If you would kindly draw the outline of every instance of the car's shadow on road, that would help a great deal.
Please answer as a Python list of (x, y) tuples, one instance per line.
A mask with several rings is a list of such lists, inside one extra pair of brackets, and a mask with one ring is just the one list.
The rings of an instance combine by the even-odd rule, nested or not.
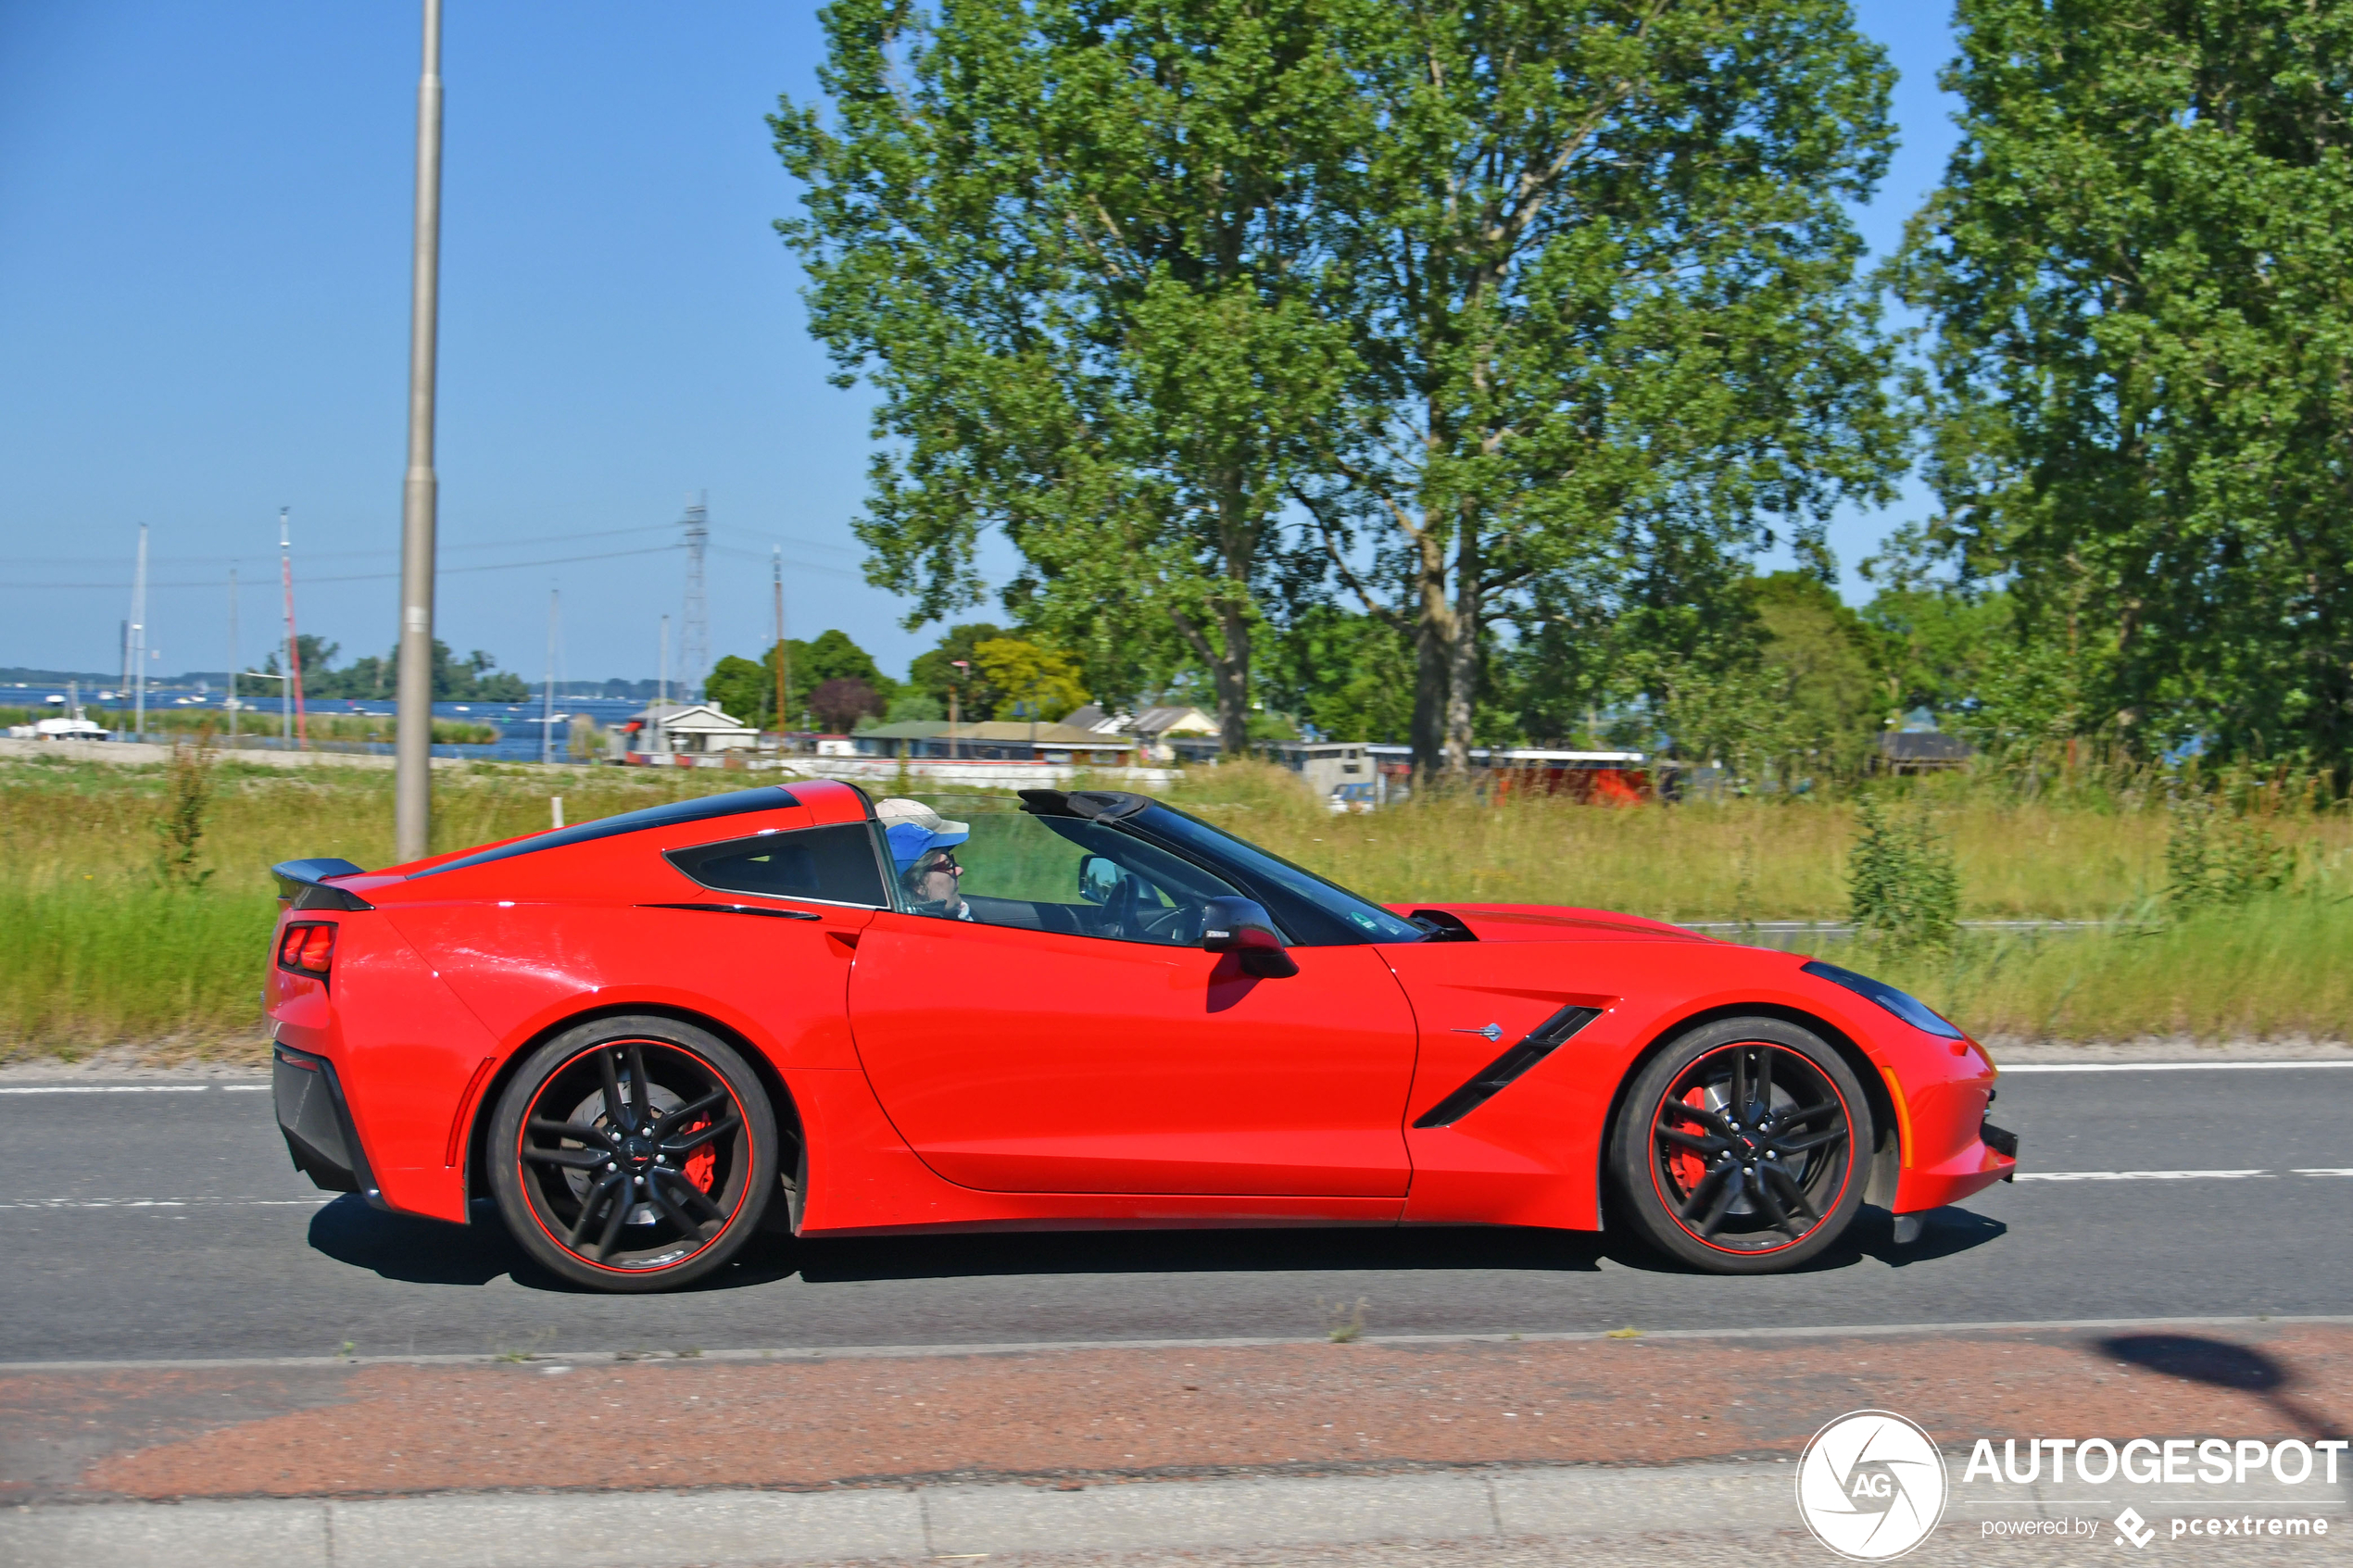
[(564, 1288), (563, 1284), (536, 1267), (512, 1240), (492, 1211), (477, 1211), (472, 1224), (462, 1225), (375, 1210), (356, 1194), (337, 1198), (316, 1211), (307, 1236), (312, 1248), (345, 1264), (371, 1271), (385, 1278), (418, 1284), (479, 1286), (508, 1274), (533, 1287)]
[(1450, 1227), (1119, 1231), (957, 1235), (920, 1237), (817, 1239), (764, 1238), (778, 1263), (790, 1261), (809, 1283), (1025, 1275), (1403, 1271), (1529, 1271), (1591, 1273), (1611, 1248), (1599, 1235), (1525, 1229)]
[[(821, 1239), (766, 1234), (754, 1238), (731, 1264), (686, 1290), (736, 1290), (798, 1276), (811, 1286), (901, 1280), (1061, 1275), (1324, 1273), (1370, 1271), (1594, 1273), (1604, 1260), (1642, 1273), (1699, 1273), (1650, 1250), (1621, 1228), (1597, 1234), (1497, 1227), (1352, 1227), (1308, 1229), (1034, 1232)], [(326, 1256), (390, 1279), (424, 1285), (481, 1286), (503, 1276), (528, 1289), (573, 1294), (585, 1290), (540, 1268), (512, 1241), (489, 1206), (481, 1204), (466, 1227), (377, 1210), (352, 1195), (319, 1210), (309, 1228), (309, 1245)], [(1866, 1209), (1841, 1242), (1798, 1272), (1812, 1273), (1852, 1267), (1868, 1260), (1896, 1269), (1967, 1252), (2004, 1234), (2006, 1226), (1964, 1210), (1933, 1210), (1919, 1239), (1898, 1247), (1886, 1213)]]

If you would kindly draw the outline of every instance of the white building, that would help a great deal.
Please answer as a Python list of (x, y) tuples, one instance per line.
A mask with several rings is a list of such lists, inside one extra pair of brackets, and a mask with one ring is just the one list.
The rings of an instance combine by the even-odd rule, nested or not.
[(651, 705), (613, 731), (615, 748), (621, 750), (624, 760), (633, 764), (719, 765), (731, 753), (749, 753), (757, 748), (758, 731), (726, 714), (713, 703)]

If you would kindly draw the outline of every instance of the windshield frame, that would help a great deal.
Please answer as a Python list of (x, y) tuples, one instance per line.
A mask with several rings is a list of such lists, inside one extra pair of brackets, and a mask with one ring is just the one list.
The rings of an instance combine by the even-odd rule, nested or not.
[(1198, 817), (1154, 800), (1117, 819), (1115, 825), (1182, 858), (1205, 861), (1208, 868), (1249, 892), (1269, 913), (1296, 947), (1324, 947), (1418, 943), (1429, 939), (1429, 933), (1383, 906)]

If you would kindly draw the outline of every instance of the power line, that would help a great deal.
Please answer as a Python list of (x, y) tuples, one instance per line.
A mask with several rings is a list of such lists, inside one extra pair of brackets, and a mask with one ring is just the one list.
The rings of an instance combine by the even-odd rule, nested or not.
[[(440, 545), (440, 553), (491, 550), (550, 543), (566, 543), (667, 532), (679, 526), (673, 522), (580, 533), (576, 532), (518, 538)], [(730, 537), (768, 537), (803, 548), (846, 555), (859, 554), (859, 547), (786, 534), (762, 535), (734, 526), (713, 525), (711, 533)], [(5, 563), (15, 568), (112, 566), (120, 558), (18, 558)], [(219, 556), (150, 557), (151, 567), (218, 566), (242, 559), (240, 555)], [(307, 558), (314, 560), (381, 558), (398, 555), (395, 547), (370, 549), (307, 552)], [(733, 552), (766, 561), (766, 551), (737, 551)]]
[[(686, 548), (681, 541), (644, 548), (509, 562), (440, 568), (440, 575), (517, 570), (668, 553)], [(18, 588), (55, 591), (82, 590), (125, 591), (130, 585), (120, 581), (61, 583), (0, 580), (0, 589)], [(395, 580), (400, 574), (396, 571), (378, 571), (308, 578), (313, 584)], [(804, 571), (862, 581), (862, 574), (842, 567), (786, 558), (787, 563)], [(713, 545), (705, 547), (711, 553), (766, 563), (770, 558), (768, 553)], [(149, 582), (149, 589), (216, 588), (220, 585), (215, 580)], [(190, 558), (231, 559), (235, 558)]]
[[(667, 531), (675, 524), (655, 524), (586, 533), (570, 533), (512, 539), (440, 546), (443, 551), (497, 549), (548, 543), (564, 543)], [(19, 558), (7, 564), (22, 567), (113, 565), (119, 557)], [(348, 559), (397, 556), (395, 547), (365, 550), (307, 552), (308, 559)], [(151, 564), (181, 566), (216, 564), (243, 558), (234, 555), (223, 557), (199, 557), (151, 558)]]
[[(512, 562), (441, 568), (439, 575), (533, 569), (546, 566), (669, 553), (684, 548), (680, 544), (673, 543), (647, 548)], [(48, 590), (79, 589), (107, 589), (120, 591), (126, 585), (120, 583), (0, 583), (0, 587), (35, 588)], [(398, 572), (385, 571), (308, 578), (313, 583), (384, 581), (398, 577)], [(216, 587), (217, 583), (207, 582), (150, 583), (149, 588)]]

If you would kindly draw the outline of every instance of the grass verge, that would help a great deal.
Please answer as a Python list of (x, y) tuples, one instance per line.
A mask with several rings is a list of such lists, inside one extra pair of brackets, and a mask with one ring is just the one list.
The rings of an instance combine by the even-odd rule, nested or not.
[[(220, 759), (198, 860), (208, 878), (177, 886), (157, 868), (167, 800), (165, 770), (37, 759), (0, 766), (0, 1056), (78, 1052), (114, 1043), (170, 1041), (195, 1053), (253, 1049), (274, 897), (265, 868), (292, 856), (339, 856), (367, 866), (392, 859), (390, 771), (321, 769), (294, 774)], [(2353, 1035), (2353, 830), (2341, 814), (2282, 816), (2272, 828), (2300, 866), (2295, 890), (2171, 923), (2156, 919), (2165, 873), (2164, 810), (2007, 805), (1955, 790), (1936, 801), (1961, 863), (1965, 917), (2114, 920), (2090, 935), (1967, 935), (1949, 953), (1897, 957), (1846, 946), (1824, 955), (1885, 974), (1982, 1034), (2069, 1040), (2158, 1035), (2246, 1037)], [(1172, 801), (1377, 898), (1579, 904), (1678, 920), (1840, 919), (1854, 812), (1841, 803), (1747, 801), (1617, 809), (1532, 799), (1498, 806), (1439, 797), (1371, 816), (1333, 817), (1279, 769), (1233, 765), (1189, 775)], [(534, 831), (550, 822), (549, 794), (560, 791), (573, 823), (675, 797), (744, 787), (743, 774), (584, 768), (551, 776), (531, 769), (478, 765), (435, 771), (435, 849), (454, 848)]]

